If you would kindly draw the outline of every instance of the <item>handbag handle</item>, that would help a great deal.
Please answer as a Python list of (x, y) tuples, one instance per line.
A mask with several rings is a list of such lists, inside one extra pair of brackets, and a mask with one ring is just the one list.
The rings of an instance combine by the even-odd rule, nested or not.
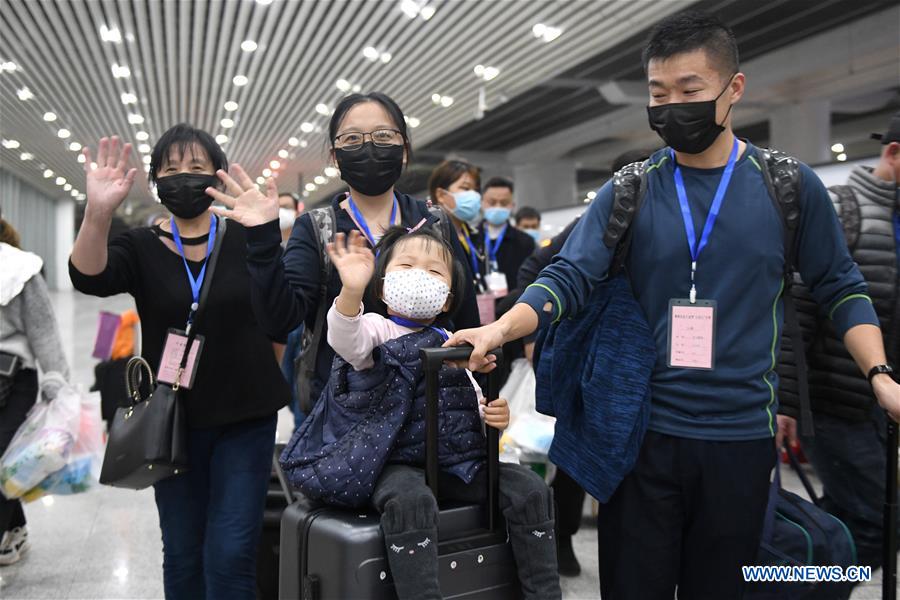
[(140, 395), (140, 384), (141, 370), (145, 370), (149, 377), (150, 385), (151, 389), (155, 387), (156, 381), (152, 370), (148, 362), (143, 357), (137, 356), (129, 360), (126, 367), (126, 385), (128, 396), (131, 401), (132, 406), (144, 400)]

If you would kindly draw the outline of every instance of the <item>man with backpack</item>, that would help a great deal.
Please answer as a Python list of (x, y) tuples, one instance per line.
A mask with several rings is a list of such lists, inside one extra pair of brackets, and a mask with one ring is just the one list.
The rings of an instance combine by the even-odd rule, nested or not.
[[(877, 568), (882, 565), (883, 503), (885, 498), (886, 418), (883, 410), (875, 403), (868, 383), (842, 345), (833, 328), (819, 313), (802, 286), (794, 286), (795, 299), (804, 319), (809, 391), (814, 418), (814, 436), (801, 436), (802, 447), (824, 485), (823, 508), (846, 523), (856, 543), (859, 564)], [(880, 320), (885, 348), (890, 363), (896, 365), (900, 359), (900, 197), (897, 190), (900, 177), (900, 115), (900, 111), (893, 116), (885, 133), (873, 135), (882, 145), (879, 163), (874, 167), (854, 166), (846, 185), (834, 186), (829, 190), (852, 256), (866, 280), (875, 310)], [(799, 402), (792, 379), (797, 377), (789, 356), (779, 366), (786, 384), (780, 391), (779, 429), (788, 440), (796, 439), (796, 418), (799, 414)]]
[[(643, 57), (650, 91), (649, 122), (667, 144), (644, 164), (636, 181), (623, 171), (602, 189), (555, 260), (506, 315), (490, 326), (456, 333), (447, 344), (473, 344), (470, 369), (491, 369), (490, 349), (563, 319), (577, 316), (609, 272), (621, 239), (631, 239), (624, 269), (655, 343), (657, 359), (650, 378), (650, 422), (633, 466), (598, 515), (601, 594), (606, 599), (671, 600), (677, 588), (679, 598), (741, 598), (744, 586), (741, 567), (755, 562), (775, 457), (777, 362), (787, 272), (795, 266), (864, 374), (868, 372), (877, 400), (895, 419), (900, 417), (900, 386), (882, 371), (888, 370), (878, 322), (863, 278), (849, 254), (826, 190), (810, 168), (777, 152), (758, 149), (732, 134), (731, 110), (744, 94), (745, 76), (739, 72), (737, 47), (732, 31), (715, 18), (691, 11), (666, 18), (653, 29)], [(633, 181), (631, 199), (620, 193), (626, 179)], [(584, 438), (583, 445), (604, 445), (605, 439)]]

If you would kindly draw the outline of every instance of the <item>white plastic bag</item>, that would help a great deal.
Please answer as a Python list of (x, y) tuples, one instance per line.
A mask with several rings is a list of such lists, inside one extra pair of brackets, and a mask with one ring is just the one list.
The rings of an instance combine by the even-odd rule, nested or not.
[(500, 392), (500, 397), (507, 400), (511, 415), (511, 420), (515, 420), (519, 415), (535, 413), (535, 405), (536, 383), (535, 376), (531, 365), (527, 359), (515, 359), (512, 363), (509, 377)]
[(80, 392), (80, 419), (77, 438), (67, 460), (67, 464), (60, 470), (52, 473), (21, 498), (25, 501), (30, 502), (49, 494), (64, 495), (81, 493), (89, 490), (92, 485), (98, 481), (104, 453), (104, 447), (100, 392), (86, 393)]
[(19, 498), (36, 486), (49, 475), (65, 467), (77, 437), (80, 422), (81, 398), (77, 390), (69, 385), (65, 385), (59, 389), (56, 399), (50, 402), (39, 400), (32, 408), (0, 460), (0, 490), (7, 499)]
[(555, 427), (555, 419), (538, 413), (535, 408), (536, 381), (532, 367), (527, 359), (518, 359), (513, 361), (509, 378), (500, 393), (501, 397), (506, 399), (509, 405), (511, 425), (506, 430), (504, 438), (532, 456), (545, 459), (552, 441)]

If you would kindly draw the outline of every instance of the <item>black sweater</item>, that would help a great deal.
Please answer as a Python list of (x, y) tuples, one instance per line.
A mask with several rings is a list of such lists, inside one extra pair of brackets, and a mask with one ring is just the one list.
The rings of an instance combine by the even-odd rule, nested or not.
[[(246, 232), (237, 222), (229, 221), (205, 306), (195, 323), (196, 333), (205, 337), (193, 388), (182, 392), (190, 426), (201, 428), (215, 427), (270, 416), (289, 401), (290, 389), (280, 371), (271, 343), (258, 324), (251, 309), (250, 279), (246, 263)], [(149, 227), (126, 231), (109, 243), (107, 269), (95, 276), (88, 276), (78, 271), (70, 261), (69, 272), (74, 287), (83, 293), (103, 297), (128, 292), (134, 297), (142, 328), (142, 354), (156, 374), (168, 328), (184, 329), (192, 300), (191, 290), (182, 258), (167, 247)], [(196, 278), (203, 262), (188, 261)]]
[[(316, 310), (321, 302), (331, 305), (341, 289), (340, 277), (336, 269), (332, 269), (326, 297), (319, 298), (320, 271), (319, 252), (316, 233), (310, 214), (303, 214), (295, 223), (285, 250), (281, 248), (281, 236), (277, 220), (247, 229), (248, 252), (247, 258), (252, 284), (251, 294), (254, 312), (264, 331), (274, 340), (284, 342), (289, 334), (302, 323), (311, 329), (314, 325)], [(327, 324), (323, 324), (324, 328), (318, 349), (315, 380), (311, 382), (312, 403), (317, 400), (330, 374), (334, 352), (327, 343)], [(403, 227), (413, 227), (424, 218), (434, 221), (425, 203), (403, 194), (397, 193)], [(462, 306), (449, 327), (460, 329), (479, 326), (479, 319), (473, 286), (467, 285)], [(335, 196), (332, 202), (336, 217), (336, 232), (348, 233), (358, 228), (347, 212), (339, 206), (345, 195)], [(381, 301), (376, 301), (367, 294), (364, 300), (364, 311), (385, 314), (385, 307)], [(459, 242), (455, 239), (450, 241), (459, 260), (465, 266), (466, 256)]]

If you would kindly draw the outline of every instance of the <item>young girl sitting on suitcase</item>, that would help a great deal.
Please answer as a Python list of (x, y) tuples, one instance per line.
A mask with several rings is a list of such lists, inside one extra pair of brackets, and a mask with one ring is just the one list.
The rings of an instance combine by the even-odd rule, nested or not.
[[(282, 460), (287, 476), (306, 496), (341, 506), (356, 507), (371, 504), (380, 513), (388, 559), (399, 599), (440, 599), (437, 541), (437, 503), (425, 480), (425, 393), (419, 348), (441, 346), (449, 334), (441, 325), (451, 317), (466, 279), (465, 268), (453, 258), (452, 249), (429, 226), (408, 229), (397, 227), (388, 230), (373, 253), (355, 230), (346, 241), (342, 233), (326, 250), (344, 286), (327, 314), (329, 343), (337, 354), (327, 389), (286, 450)], [(510, 421), (506, 400), (485, 401), (470, 372), (446, 366), (439, 375), (439, 462), (441, 469), (439, 485), (442, 498), (483, 504), (486, 494), (485, 441), (480, 411), (486, 424), (502, 430)], [(500, 463), (500, 499), (525, 599), (560, 599), (551, 494), (543, 480), (529, 469), (515, 464)], [(362, 314), (362, 300), (367, 288), (386, 304), (387, 317), (374, 313)]]

